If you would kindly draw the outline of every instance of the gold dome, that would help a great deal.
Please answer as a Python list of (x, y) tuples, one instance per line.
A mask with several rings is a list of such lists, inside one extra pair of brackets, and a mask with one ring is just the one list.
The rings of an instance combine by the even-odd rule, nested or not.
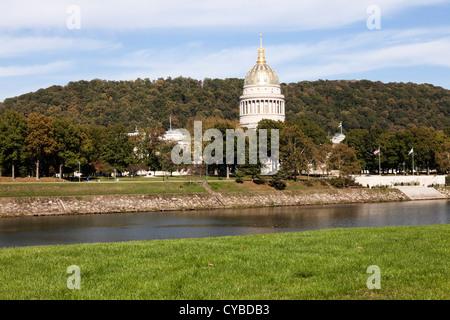
[(279, 85), (279, 80), (275, 70), (266, 64), (265, 55), (265, 51), (262, 45), (262, 36), (260, 33), (260, 46), (258, 50), (258, 55), (257, 64), (253, 68), (248, 71), (244, 81), (244, 85), (265, 85), (270, 84)]

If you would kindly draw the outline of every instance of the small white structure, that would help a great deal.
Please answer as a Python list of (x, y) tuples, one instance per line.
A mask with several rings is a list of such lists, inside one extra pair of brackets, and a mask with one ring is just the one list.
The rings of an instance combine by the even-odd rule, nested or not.
[(345, 139), (345, 135), (343, 134), (338, 134), (334, 136), (331, 140), (333, 144), (336, 144), (341, 142)]
[(428, 186), (445, 185), (445, 175), (423, 175), (419, 176), (411, 175), (410, 176), (398, 175), (383, 176), (377, 175), (354, 175), (353, 177), (355, 181), (365, 187), (369, 186), (370, 188), (384, 186), (391, 187), (405, 185)]
[(340, 132), (340, 134), (336, 134), (331, 140), (332, 143), (335, 144), (341, 143), (345, 138), (345, 135), (343, 133), (343, 126), (341, 121), (339, 124)]
[[(170, 127), (160, 139), (166, 141), (174, 141), (183, 146), (188, 144), (186, 140), (187, 136), (179, 129), (172, 129), (171, 118), (170, 119)], [(145, 177), (150, 178), (158, 176), (167, 176), (171, 174), (171, 173), (162, 171), (153, 171), (141, 170), (137, 172), (137, 175)], [(189, 173), (186, 171), (177, 171), (172, 173), (173, 176), (187, 175)], [(136, 127), (136, 131), (132, 133), (128, 133), (129, 136), (137, 136), (139, 133)], [(130, 175), (130, 172), (123, 172), (124, 175)], [(136, 152), (136, 147), (134, 151)]]

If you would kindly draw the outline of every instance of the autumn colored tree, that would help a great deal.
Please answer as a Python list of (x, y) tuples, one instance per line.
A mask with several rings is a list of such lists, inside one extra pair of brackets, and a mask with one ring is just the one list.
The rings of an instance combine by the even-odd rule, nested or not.
[(343, 184), (345, 184), (345, 179), (350, 177), (352, 174), (356, 174), (360, 172), (361, 168), (360, 163), (357, 158), (356, 153), (354, 148), (350, 147), (344, 143), (340, 143), (334, 145), (331, 151), (330, 156), (330, 161), (332, 169), (339, 170), (339, 177), (344, 179), (342, 179)]
[(314, 162), (316, 166), (316, 169), (326, 173), (327, 177), (328, 176), (331, 166), (330, 157), (331, 151), (333, 147), (331, 144), (326, 143), (321, 145), (316, 149), (315, 158)]

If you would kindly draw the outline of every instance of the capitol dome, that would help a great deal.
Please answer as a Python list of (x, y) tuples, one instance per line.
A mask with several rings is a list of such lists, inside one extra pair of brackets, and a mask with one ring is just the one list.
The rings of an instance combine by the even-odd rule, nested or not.
[(267, 119), (284, 122), (285, 116), (285, 106), (284, 97), (281, 93), (281, 89), (278, 76), (275, 71), (270, 66), (266, 64), (265, 55), (265, 51), (262, 45), (262, 35), (260, 35), (260, 46), (258, 50), (258, 58), (256, 64), (247, 73), (244, 82), (243, 94), (240, 98), (240, 122), (242, 126), (249, 128), (255, 128), (260, 120)]
[(257, 64), (247, 72), (247, 74), (245, 78), (244, 85), (263, 85), (268, 84), (279, 85), (279, 80), (275, 70), (270, 67), (270, 66), (266, 64), (265, 55), (265, 51), (262, 45), (262, 38), (261, 36), (260, 46), (258, 50), (258, 55)]
[(279, 85), (279, 80), (275, 70), (266, 64), (258, 64), (248, 71), (244, 81), (244, 85), (255, 85), (272, 84)]

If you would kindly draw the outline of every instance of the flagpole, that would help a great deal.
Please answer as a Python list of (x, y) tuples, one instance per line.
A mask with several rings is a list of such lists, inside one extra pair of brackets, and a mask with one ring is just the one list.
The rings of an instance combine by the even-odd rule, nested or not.
[(380, 156), (381, 150), (379, 146), (379, 153), (378, 151), (379, 159), (379, 174), (381, 177), (381, 163)]
[(414, 175), (414, 151), (412, 154), (412, 167), (413, 165), (412, 171), (412, 175)]

